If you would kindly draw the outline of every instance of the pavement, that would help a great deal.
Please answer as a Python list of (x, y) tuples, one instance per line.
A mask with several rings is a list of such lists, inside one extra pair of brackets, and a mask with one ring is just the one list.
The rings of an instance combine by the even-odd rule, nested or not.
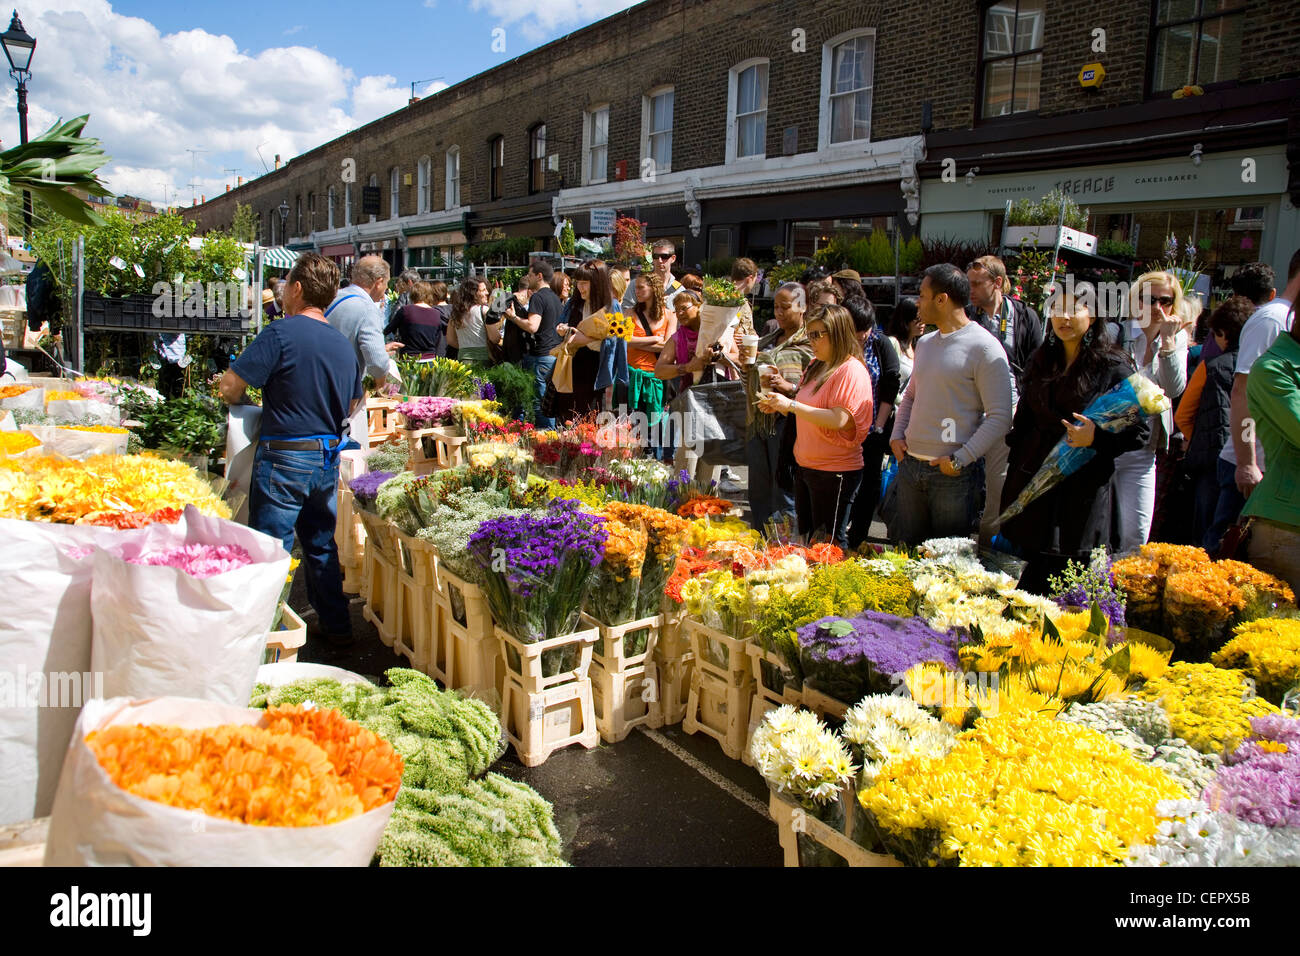
[[(716, 866), (739, 867), (782, 866), (776, 826), (767, 813), (768, 787), (756, 770), (725, 756), (717, 742), (705, 734), (687, 735), (678, 724), (653, 731), (638, 727), (624, 741), (587, 750), (577, 745), (556, 752), (540, 767), (524, 768), (511, 748), (492, 770), (530, 785), (552, 803), (566, 859), (575, 866)], [(338, 652), (311, 640), (298, 654), (299, 661), (332, 664), (381, 682), (384, 671), (408, 663), (381, 642), (373, 625), (364, 619), (359, 597), (351, 604), (355, 646)], [(300, 569), (288, 601), (312, 625), (315, 619), (306, 598), (305, 580)], [(743, 501), (746, 469), (733, 467), (738, 482), (722, 485), (720, 494)], [(872, 529), (883, 537), (883, 525)]]

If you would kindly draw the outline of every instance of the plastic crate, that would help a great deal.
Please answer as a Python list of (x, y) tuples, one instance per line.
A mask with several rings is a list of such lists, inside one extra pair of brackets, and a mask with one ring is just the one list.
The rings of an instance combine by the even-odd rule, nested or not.
[(83, 298), (83, 320), (85, 329), (128, 330), (146, 332), (240, 334), (249, 332), (252, 328), (252, 313), (229, 316), (155, 316), (154, 311), (155, 295), (135, 295), (118, 298), (86, 293)]

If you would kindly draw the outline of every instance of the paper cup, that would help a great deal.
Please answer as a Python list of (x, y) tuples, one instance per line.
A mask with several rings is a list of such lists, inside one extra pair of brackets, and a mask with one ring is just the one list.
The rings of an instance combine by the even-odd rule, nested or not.
[(744, 335), (741, 337), (740, 356), (742, 364), (753, 364), (756, 359), (759, 336), (755, 335)]

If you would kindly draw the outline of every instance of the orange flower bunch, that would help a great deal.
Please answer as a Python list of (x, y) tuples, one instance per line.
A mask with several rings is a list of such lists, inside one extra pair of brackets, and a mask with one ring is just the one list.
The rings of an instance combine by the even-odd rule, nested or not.
[(19, 396), (35, 388), (35, 385), (8, 385), (6, 386), (0, 386), (0, 400), (12, 398)]
[(1194, 604), (1206, 613), (1219, 617), (1225, 617), (1244, 606), (1245, 598), (1241, 590), (1230, 581), (1227, 574), (1216, 563), (1208, 564), (1170, 574), (1166, 580), (1165, 589), (1166, 601), (1184, 604)]
[(625, 520), (605, 508), (599, 513), (606, 519), (604, 527), (608, 533), (603, 560), (615, 581), (622, 583), (627, 579), (640, 578), (647, 554), (648, 538), (645, 526), (635, 517)]
[(62, 429), (101, 433), (116, 434), (126, 434), (128, 429), (116, 426), (106, 425), (59, 425), (58, 427)]
[(116, 528), (120, 530), (140, 528), (156, 523), (171, 524), (178, 523), (183, 513), (181, 508), (164, 507), (152, 512), (113, 512), (102, 514), (83, 523), (99, 526)]
[(229, 725), (193, 730), (158, 725), (114, 726), (90, 733), (85, 741), (115, 784), (139, 797), (182, 809), (200, 810), (208, 816), (265, 826), (313, 826), (337, 823), (395, 799), (404, 765), (390, 744), (334, 711), (311, 711), (288, 707), (268, 710), (265, 726)]
[(645, 505), (617, 502), (611, 502), (604, 507), (603, 513), (624, 522), (641, 522), (647, 531), (650, 551), (654, 561), (663, 563), (680, 551), (691, 526), (687, 521), (662, 509)]
[(682, 504), (678, 509), (678, 515), (684, 518), (697, 518), (724, 515), (729, 514), (734, 506), (733, 502), (718, 497), (706, 495), (699, 495)]
[(1154, 542), (1143, 545), (1139, 550), (1140, 556), (1154, 562), (1158, 566), (1161, 577), (1167, 576), (1171, 571), (1182, 570), (1210, 564), (1211, 560), (1207, 552), (1202, 547)]
[(1257, 593), (1267, 596), (1277, 602), (1295, 603), (1295, 596), (1289, 585), (1284, 581), (1247, 563), (1230, 559), (1216, 562), (1215, 567), (1220, 570), (1231, 584), (1241, 588), (1253, 588)]
[(57, 390), (46, 393), (45, 398), (46, 403), (63, 400), (83, 400), (84, 396), (77, 392), (72, 390)]
[(39, 445), (41, 441), (29, 432), (21, 431), (19, 432), (0, 432), (0, 454), (6, 455), (17, 454)]

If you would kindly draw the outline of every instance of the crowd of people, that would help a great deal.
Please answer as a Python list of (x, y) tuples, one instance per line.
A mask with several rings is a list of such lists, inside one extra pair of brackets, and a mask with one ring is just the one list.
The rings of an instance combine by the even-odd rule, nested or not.
[[(744, 421), (706, 464), (747, 466), (750, 521), (759, 530), (792, 526), (800, 537), (857, 548), (881, 519), (891, 542), (914, 545), (928, 538), (970, 535), (1026, 561), (1020, 584), (1041, 593), (1050, 577), (1099, 546), (1124, 553), (1151, 539), (1194, 543), (1222, 556), (1244, 557), (1300, 588), (1300, 332), (1291, 322), (1300, 284), (1300, 251), (1293, 257), (1280, 295), (1271, 268), (1256, 262), (1235, 272), (1233, 297), (1206, 311), (1169, 271), (1147, 272), (1132, 282), (1125, 321), (1097, 315), (1095, 291), (1085, 284), (1050, 296), (1042, 318), (1031, 304), (1012, 296), (1005, 264), (995, 256), (925, 269), (917, 296), (901, 298), (882, 326), (856, 272), (815, 270), (774, 290), (772, 320), (758, 330), (747, 299), (718, 341), (702, 343), (703, 278), (673, 273), (677, 249), (666, 239), (652, 246), (652, 266), (634, 275), (628, 264), (589, 259), (567, 274), (536, 258), (511, 291), (471, 275), (452, 288), (409, 271), (398, 277), (398, 299), (388, 302), (389, 266), (377, 255), (359, 259), (344, 286), (325, 259), (305, 254), (267, 305), (286, 319), (271, 324), (227, 371), (222, 390), (234, 401), (248, 384), (264, 388), (267, 410), (251, 498), (253, 525), (283, 538), (297, 528), (307, 551), (309, 593), (319, 596), (336, 590), (337, 563), (324, 539), (334, 503), (323, 491), (350, 436), (365, 435), (365, 404), (356, 401), (363, 373), (384, 384), (394, 355), (457, 358), (472, 365), (509, 362), (533, 374), (534, 408), (511, 410), (547, 429), (604, 411), (642, 418), (649, 456), (693, 471), (700, 462), (672, 409), (718, 385), (745, 395)], [(1137, 374), (1158, 385), (1172, 403), (1167, 411), (1106, 428), (1084, 415), (1094, 402)], [(1060, 443), (1093, 452), (1086, 462), (1003, 523), (999, 518), (1021, 496)], [(312, 597), (327, 637), (347, 636), (336, 601)], [(729, 278), (744, 295), (761, 279), (752, 259), (736, 259)]]

